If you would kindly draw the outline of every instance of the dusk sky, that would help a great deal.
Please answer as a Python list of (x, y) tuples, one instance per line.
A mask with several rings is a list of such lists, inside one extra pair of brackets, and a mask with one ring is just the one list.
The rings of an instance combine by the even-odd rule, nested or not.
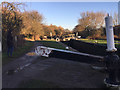
[(40, 13), (45, 17), (43, 21), (44, 23), (48, 25), (52, 24), (54, 25), (61, 26), (66, 29), (67, 28), (71, 30), (78, 24), (78, 20), (80, 17), (80, 13), (82, 12), (91, 11), (98, 12), (96, 11), (101, 11), (111, 14), (109, 15), (113, 14), (113, 13), (118, 11), (118, 3), (116, 2), (28, 2), (26, 3), (28, 7), (27, 6), (27, 10), (36, 10)]

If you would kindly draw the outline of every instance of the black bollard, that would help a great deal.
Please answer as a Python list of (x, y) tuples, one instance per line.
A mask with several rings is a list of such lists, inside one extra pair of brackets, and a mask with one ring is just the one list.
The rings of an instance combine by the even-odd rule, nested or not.
[(105, 82), (111, 86), (119, 86), (120, 84), (120, 59), (118, 55), (114, 52), (107, 52), (107, 54), (104, 58), (105, 63), (106, 67), (106, 70), (107, 76), (105, 80)]

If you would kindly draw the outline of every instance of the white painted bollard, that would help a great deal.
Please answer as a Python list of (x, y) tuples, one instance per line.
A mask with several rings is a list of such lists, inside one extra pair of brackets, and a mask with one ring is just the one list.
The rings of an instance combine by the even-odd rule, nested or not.
[(115, 49), (114, 39), (113, 26), (112, 16), (110, 16), (108, 15), (105, 19), (106, 28), (107, 42), (107, 51), (117, 51), (116, 47)]

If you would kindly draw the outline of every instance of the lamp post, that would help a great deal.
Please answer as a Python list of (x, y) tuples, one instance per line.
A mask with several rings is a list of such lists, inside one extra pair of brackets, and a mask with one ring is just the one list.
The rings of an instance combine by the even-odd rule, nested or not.
[(117, 86), (117, 88), (120, 84), (120, 65), (119, 67), (120, 63), (120, 60), (118, 55), (116, 55), (116, 53), (117, 49), (115, 47), (114, 40), (113, 25), (112, 27), (113, 24), (111, 15), (110, 17), (108, 13), (108, 15), (105, 19), (106, 28), (107, 42), (107, 49), (106, 50), (107, 54), (104, 58), (105, 64), (106, 66), (107, 76), (104, 80), (105, 84), (107, 84), (107, 86)]

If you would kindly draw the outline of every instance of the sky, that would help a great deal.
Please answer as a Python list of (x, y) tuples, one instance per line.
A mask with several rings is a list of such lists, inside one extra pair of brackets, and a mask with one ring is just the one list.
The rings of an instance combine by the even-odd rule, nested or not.
[(52, 24), (57, 26), (61, 26), (66, 29), (72, 30), (78, 23), (78, 19), (82, 18), (80, 17), (80, 13), (88, 11), (99, 12), (97, 11), (102, 11), (110, 14), (111, 16), (114, 12), (118, 12), (118, 3), (116, 2), (27, 2), (26, 5), (27, 5), (26, 9), (29, 10), (37, 10), (38, 12), (44, 16), (43, 23), (46, 23), (44, 24), (48, 25)]

